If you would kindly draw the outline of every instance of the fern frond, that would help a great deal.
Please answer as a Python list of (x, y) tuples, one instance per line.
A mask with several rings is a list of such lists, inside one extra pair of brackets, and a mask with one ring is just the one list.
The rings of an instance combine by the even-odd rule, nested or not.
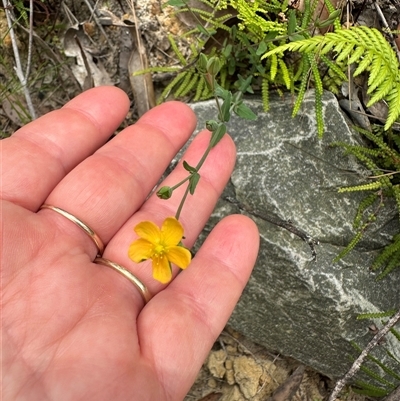
[(315, 107), (317, 126), (317, 131), (319, 138), (322, 138), (323, 136), (324, 131), (323, 112), (322, 93), (319, 93), (319, 91), (315, 90)]
[(204, 16), (201, 16), (201, 19), (205, 21), (204, 22), (208, 23), (214, 29), (220, 29), (225, 31), (230, 32), (231, 28), (224, 23), (229, 17), (229, 16), (233, 16), (230, 14), (229, 15), (225, 15), (219, 19), (217, 18), (212, 17), (208, 18)]
[(181, 71), (182, 68), (177, 66), (178, 67), (151, 67), (141, 70), (136, 71), (132, 73), (132, 76), (136, 76), (141, 75), (148, 73), (159, 73), (172, 72), (176, 72)]
[(183, 72), (184, 77), (180, 85), (176, 88), (174, 93), (174, 97), (178, 98), (186, 88), (188, 85), (193, 76), (193, 71), (187, 71)]
[(368, 359), (373, 362), (381, 368), (387, 374), (395, 379), (400, 381), (400, 375), (398, 374), (376, 358), (371, 355), (368, 355)]
[(265, 112), (269, 110), (269, 83), (267, 79), (268, 78), (263, 78), (262, 83), (262, 97), (263, 109)]
[(157, 102), (159, 104), (166, 99), (169, 95), (171, 91), (185, 76), (185, 72), (182, 72), (176, 76), (165, 88), (161, 94), (160, 97)]
[(301, 81), (298, 94), (293, 109), (292, 113), (292, 117), (295, 117), (300, 109), (301, 104), (304, 98), (305, 92), (306, 92), (307, 84), (309, 76), (309, 61), (307, 55), (303, 55), (303, 72)]
[(382, 251), (376, 258), (373, 263), (371, 267), (372, 270), (376, 270), (378, 269), (388, 261), (391, 257), (391, 256), (400, 251), (400, 234), (396, 234), (392, 239), (392, 243), (385, 247)]
[[(400, 340), (400, 332), (393, 328), (391, 328), (390, 331), (396, 338), (399, 342)], [(388, 355), (391, 356), (400, 366), (400, 361), (391, 354), (388, 351)]]
[(168, 35), (168, 39), (175, 54), (179, 60), (179, 62), (183, 65), (181, 66), (186, 66), (187, 64), (187, 62), (185, 58), (180, 51), (172, 35)]
[(363, 199), (360, 203), (357, 210), (356, 215), (353, 222), (353, 227), (356, 229), (360, 226), (363, 215), (366, 209), (367, 209), (374, 204), (377, 199), (377, 193), (373, 192)]
[(304, 9), (301, 27), (301, 30), (306, 30), (309, 25), (311, 21), (311, 17), (312, 15), (311, 11), (310, 0), (305, 0), (304, 3)]
[(377, 276), (376, 280), (378, 281), (383, 279), (384, 278), (395, 269), (399, 267), (400, 265), (400, 252), (396, 252), (391, 258), (384, 270)]
[(359, 62), (360, 58), (361, 59), (365, 52), (365, 49), (362, 47), (357, 47), (351, 55), (348, 60), (348, 64), (351, 65), (351, 64)]
[(321, 95), (323, 91), (323, 87), (322, 82), (314, 55), (308, 55), (309, 65), (310, 63), (312, 73), (313, 73), (314, 78), (315, 86), (316, 91)]
[(382, 184), (380, 181), (375, 181), (370, 183), (358, 185), (357, 186), (345, 187), (339, 188), (338, 192), (340, 193), (349, 192), (361, 191), (372, 190), (376, 190), (381, 188)]
[(397, 206), (397, 207), (400, 212), (400, 188), (399, 184), (392, 186), (392, 192), (394, 196)]
[(277, 71), (278, 60), (276, 55), (272, 55), (271, 59), (270, 74), (271, 80), (272, 82), (275, 78)]
[(384, 155), (388, 156), (392, 161), (394, 165), (400, 165), (400, 154), (386, 144), (381, 137), (377, 135), (370, 131), (364, 129), (358, 128), (357, 131), (361, 133), (365, 136), (381, 149), (383, 151)]
[(196, 101), (197, 101), (200, 99), (205, 86), (206, 86), (206, 83), (203, 77), (201, 77), (196, 88), (196, 90), (195, 95), (193, 100)]
[(394, 315), (395, 312), (396, 314), (396, 310), (388, 310), (390, 311), (371, 313), (367, 313), (359, 314), (356, 319), (358, 320), (373, 319), (377, 319), (386, 317), (390, 317)]
[(284, 61), (280, 58), (278, 59), (278, 63), (280, 67), (280, 71), (282, 76), (283, 82), (284, 82), (287, 89), (290, 90), (292, 82), (289, 72), (289, 71)]
[(347, 81), (347, 77), (338, 65), (332, 62), (328, 57), (324, 55), (320, 55), (321, 60), (328, 66), (330, 70), (334, 71), (335, 74), (344, 81)]
[(193, 73), (191, 78), (190, 79), (188, 83), (187, 81), (186, 87), (184, 87), (185, 81), (182, 84), (183, 87), (179, 94), (180, 97), (186, 96), (195, 86), (195, 85), (199, 85), (198, 84), (201, 79), (201, 76), (197, 73)]
[[(348, 44), (343, 42), (343, 47), (339, 52), (337, 48), (335, 48), (335, 50), (338, 54), (338, 56), (336, 60), (339, 62), (345, 59), (352, 53), (353, 53), (354, 47), (355, 46), (354, 43), (350, 43)], [(364, 49), (363, 50), (364, 52)]]
[(362, 381), (357, 380), (355, 383), (359, 388), (352, 388), (354, 392), (358, 394), (365, 395), (371, 397), (383, 397), (387, 395), (388, 394), (388, 390), (382, 388)]
[(368, 224), (364, 224), (364, 225), (355, 235), (346, 247), (335, 257), (333, 261), (336, 262), (338, 261), (348, 254), (357, 244), (361, 239), (364, 231), (366, 228)]
[(387, 100), (389, 108), (388, 117), (385, 124), (385, 131), (396, 121), (400, 114), (400, 79), (399, 64), (395, 53), (381, 33), (377, 29), (361, 26), (326, 34), (323, 36), (318, 36), (285, 44), (269, 51), (260, 57), (262, 59), (289, 50), (304, 53), (315, 53), (319, 52), (323, 55), (332, 50), (338, 53), (338, 61), (344, 60), (348, 56), (350, 56), (350, 60), (359, 64), (353, 75), (356, 76), (367, 69), (369, 70), (368, 87), (368, 93), (371, 97), (367, 107), (384, 98)]
[(389, 381), (382, 377), (377, 373), (371, 369), (365, 366), (366, 365), (361, 365), (360, 370), (367, 374), (369, 376), (374, 379), (378, 382), (383, 384), (393, 389), (394, 388), (396, 387), (395, 384)]
[[(400, 83), (398, 82), (392, 83), (393, 87), (386, 97), (387, 102), (389, 107), (388, 116), (386, 120), (385, 126), (385, 130), (389, 130), (390, 126), (394, 124), (398, 118), (400, 114)], [(367, 107), (370, 107), (371, 101), (376, 99), (373, 96), (370, 101), (367, 105)]]

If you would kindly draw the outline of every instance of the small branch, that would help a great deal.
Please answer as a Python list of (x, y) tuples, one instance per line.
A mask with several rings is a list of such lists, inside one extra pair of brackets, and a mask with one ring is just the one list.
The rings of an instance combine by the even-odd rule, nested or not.
[[(113, 47), (111, 42), (103, 27), (99, 21), (99, 20), (97, 17), (95, 8), (92, 7), (89, 1), (90, 0), (84, 0), (96, 24), (101, 32), (105, 38), (107, 42), (109, 47), (112, 49)], [(97, 1), (95, 6), (96, 7), (97, 5)]]
[(28, 81), (29, 74), (30, 72), (32, 55), (33, 29), (33, 0), (30, 0), (29, 19), (29, 30), (28, 49), (28, 53), (26, 69), (25, 76), (25, 80)]
[(395, 39), (388, 24), (384, 15), (379, 5), (377, 0), (375, 0), (373, 3), (377, 12), (378, 16), (382, 23), (385, 29), (384, 31), (390, 38), (392, 42), (392, 45), (396, 53), (398, 59), (400, 62), (400, 53), (395, 41)]
[(29, 112), (31, 116), (32, 120), (36, 119), (36, 113), (34, 109), (30, 94), (29, 89), (27, 85), (27, 76), (24, 76), (23, 72), (16, 39), (14, 30), (13, 25), (13, 20), (10, 9), (13, 8), (9, 0), (3, 0), (3, 5), (5, 12), (11, 40), (12, 44), (15, 61), (16, 66), (14, 67), (18, 78), (20, 82), (23, 89)]
[(344, 377), (337, 382), (333, 391), (330, 396), (328, 401), (335, 401), (339, 394), (343, 388), (356, 373), (357, 373), (365, 359), (375, 346), (378, 345), (383, 338), (390, 330), (400, 319), (400, 308), (397, 312), (373, 338), (364, 349), (358, 358), (354, 362), (350, 370), (346, 373)]

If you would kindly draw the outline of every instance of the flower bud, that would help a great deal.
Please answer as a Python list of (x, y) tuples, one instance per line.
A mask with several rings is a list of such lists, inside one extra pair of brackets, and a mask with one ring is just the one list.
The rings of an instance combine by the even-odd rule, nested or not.
[(161, 199), (168, 199), (172, 196), (172, 192), (173, 192), (172, 188), (168, 186), (165, 186), (161, 188), (157, 191), (157, 196)]
[(220, 61), (218, 57), (214, 56), (208, 60), (206, 68), (207, 72), (208, 73), (214, 76), (216, 76), (220, 70), (222, 66)]
[(205, 124), (206, 125), (206, 129), (212, 132), (215, 132), (218, 128), (220, 124), (220, 123), (216, 122), (218, 121), (212, 120), (207, 120)]

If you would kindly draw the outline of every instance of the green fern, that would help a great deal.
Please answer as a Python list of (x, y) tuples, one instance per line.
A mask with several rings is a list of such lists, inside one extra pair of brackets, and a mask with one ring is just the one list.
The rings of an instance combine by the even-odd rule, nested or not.
[(375, 319), (394, 316), (393, 315), (397, 312), (394, 310), (388, 310), (390, 311), (371, 313), (366, 313), (360, 314), (357, 316), (357, 320), (374, 319)]
[[(374, 221), (380, 210), (384, 206), (383, 199), (386, 197), (394, 197), (399, 215), (400, 217), (400, 184), (393, 182), (393, 175), (382, 174), (382, 170), (378, 164), (382, 165), (394, 172), (399, 170), (400, 153), (395, 148), (388, 145), (388, 138), (376, 133), (357, 128), (358, 131), (369, 139), (376, 147), (372, 149), (365, 146), (354, 146), (341, 143), (335, 143), (334, 146), (340, 146), (363, 162), (371, 172), (373, 181), (367, 183), (345, 188), (340, 188), (338, 192), (365, 191), (371, 191), (360, 203), (354, 219), (353, 226), (357, 231), (354, 238), (350, 243), (335, 259), (336, 261), (348, 253), (361, 239), (362, 235), (365, 231), (370, 223)], [(375, 259), (371, 265), (372, 270), (381, 270), (380, 274), (377, 276), (377, 280), (381, 280), (400, 265), (400, 234), (396, 234), (392, 239), (392, 243), (386, 246)]]
[(387, 101), (389, 109), (388, 115), (385, 125), (385, 130), (389, 129), (400, 115), (400, 79), (399, 64), (395, 53), (381, 33), (377, 29), (362, 26), (351, 28), (347, 30), (342, 29), (333, 33), (328, 33), (323, 36), (317, 36), (285, 44), (267, 52), (260, 58), (263, 59), (288, 51), (295, 51), (307, 54), (319, 54), (324, 55), (332, 51), (337, 54), (337, 61), (339, 62), (350, 56), (348, 63), (357, 63), (358, 65), (353, 75), (356, 76), (365, 71), (369, 71), (368, 88), (368, 94), (372, 97), (366, 106), (369, 107), (378, 101), (384, 99)]

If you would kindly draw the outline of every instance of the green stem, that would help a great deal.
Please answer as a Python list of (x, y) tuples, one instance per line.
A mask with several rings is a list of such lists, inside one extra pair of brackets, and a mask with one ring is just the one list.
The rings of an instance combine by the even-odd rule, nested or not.
[[(184, 204), (186, 200), (189, 193), (190, 188), (190, 184), (189, 184), (186, 189), (184, 194), (179, 205), (175, 216), (178, 221)], [(195, 168), (197, 173), (200, 169), (204, 163), (210, 152), (212, 148), (210, 143), (202, 157), (198, 163)], [(191, 174), (174, 186), (170, 188), (174, 189), (173, 190), (180, 186), (188, 180), (190, 179), (191, 175)], [(219, 113), (219, 118), (222, 122), (222, 111), (217, 97), (215, 96), (214, 95)]]
[(189, 185), (188, 185), (183, 196), (178, 208), (175, 216), (177, 220), (179, 220), (180, 214), (182, 210), (184, 203), (189, 193)]
[(188, 176), (178, 183), (171, 187), (171, 189), (172, 191), (176, 189), (180, 186), (184, 184), (185, 182), (189, 180), (191, 175), (189, 174)]

